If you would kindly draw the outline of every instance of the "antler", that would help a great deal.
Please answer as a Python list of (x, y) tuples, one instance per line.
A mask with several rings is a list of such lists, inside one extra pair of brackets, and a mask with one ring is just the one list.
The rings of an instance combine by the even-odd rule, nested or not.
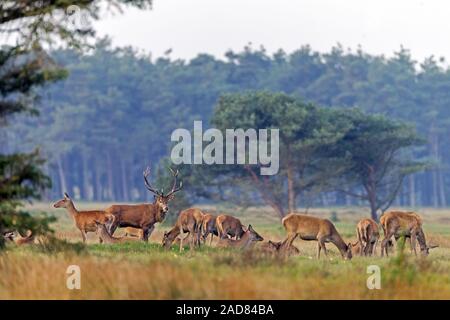
[(177, 181), (177, 177), (179, 173), (179, 170), (174, 171), (173, 169), (169, 167), (170, 172), (171, 172), (174, 177), (174, 180), (171, 191), (166, 195), (166, 197), (172, 195), (172, 194), (181, 190), (183, 185), (182, 181), (180, 181), (180, 183), (178, 187), (176, 187)]
[(148, 167), (144, 170), (143, 174), (144, 178), (144, 182), (147, 189), (151, 192), (157, 195), (162, 195), (162, 193), (157, 190), (158, 189), (153, 188), (147, 179), (147, 178), (150, 174), (150, 168)]

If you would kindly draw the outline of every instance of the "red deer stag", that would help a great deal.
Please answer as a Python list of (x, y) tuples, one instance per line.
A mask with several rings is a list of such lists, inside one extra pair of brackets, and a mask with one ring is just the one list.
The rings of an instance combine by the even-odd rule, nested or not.
[(366, 218), (359, 221), (356, 228), (357, 237), (359, 245), (359, 255), (363, 255), (367, 256), (368, 255), (372, 256), (375, 252), (378, 241), (380, 236), (378, 227), (377, 223), (373, 220), (369, 218)]
[(232, 216), (223, 214), (216, 217), (216, 226), (218, 233), (219, 239), (228, 237), (239, 239), (243, 235), (245, 231), (244, 232), (243, 226), (240, 220)]
[(433, 245), (427, 246), (425, 236), (422, 227), (422, 220), (420, 216), (413, 212), (391, 211), (383, 214), (380, 219), (385, 235), (383, 240), (381, 243), (382, 257), (385, 252), (388, 257), (388, 244), (393, 235), (397, 239), (401, 237), (410, 237), (411, 243), (411, 248), (417, 256), (416, 245), (416, 240), (419, 243), (421, 254), (427, 257), (430, 249), (437, 247), (437, 245)]
[(142, 229), (141, 238), (142, 240), (147, 241), (153, 230), (155, 223), (162, 222), (164, 219), (169, 209), (168, 202), (174, 198), (174, 194), (182, 189), (182, 181), (177, 188), (177, 183), (178, 169), (176, 172), (169, 168), (174, 178), (172, 188), (170, 192), (166, 194), (152, 187), (147, 179), (150, 174), (150, 169), (148, 168), (143, 172), (145, 187), (151, 192), (155, 194), (154, 203), (131, 205), (113, 205), (106, 209), (107, 212), (114, 215), (115, 219), (109, 230), (112, 236), (117, 227), (123, 228), (130, 227)]
[(200, 209), (196, 208), (190, 208), (180, 212), (175, 225), (172, 229), (164, 233), (162, 244), (164, 248), (169, 249), (174, 240), (179, 236), (180, 240), (180, 252), (182, 251), (183, 245), (183, 240), (188, 237), (184, 237), (184, 233), (189, 233), (190, 241), (190, 248), (192, 249), (195, 245), (200, 246), (200, 238), (201, 228), (203, 220), (204, 214)]
[[(56, 208), (65, 208), (70, 214), (74, 220), (76, 226), (80, 231), (82, 236), (83, 242), (86, 242), (86, 236), (87, 232), (96, 232), (97, 229), (95, 221), (99, 221), (105, 224), (112, 224), (114, 220), (114, 216), (109, 213), (100, 210), (82, 211), (78, 211), (75, 207), (73, 202), (67, 193), (64, 193), (64, 198), (55, 203), (54, 206)], [(99, 239), (100, 243), (103, 240)]]
[(344, 259), (351, 259), (352, 257), (351, 244), (346, 244), (330, 220), (299, 214), (290, 213), (282, 219), (282, 223), (288, 234), (287, 238), (283, 241), (283, 250), (288, 251), (296, 237), (299, 236), (302, 240), (311, 241), (318, 241), (318, 252), (317, 257), (320, 258), (321, 249), (324, 250), (325, 255), (327, 255), (327, 251), (325, 245), (328, 242), (332, 242), (339, 250)]

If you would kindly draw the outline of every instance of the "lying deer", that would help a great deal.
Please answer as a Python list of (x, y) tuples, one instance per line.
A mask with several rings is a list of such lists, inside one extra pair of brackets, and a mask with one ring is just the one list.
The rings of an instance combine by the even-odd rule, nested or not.
[(282, 223), (288, 234), (287, 238), (283, 241), (283, 248), (287, 254), (287, 252), (298, 235), (302, 240), (311, 241), (318, 241), (318, 252), (317, 257), (320, 258), (321, 249), (324, 250), (325, 255), (327, 255), (327, 251), (325, 245), (328, 242), (332, 242), (339, 250), (344, 259), (351, 259), (352, 257), (351, 244), (346, 244), (331, 221), (306, 215), (290, 213), (282, 219)]
[(229, 237), (233, 238), (238, 239), (244, 234), (244, 230), (241, 222), (239, 219), (229, 215), (222, 214), (222, 215), (217, 216), (216, 221), (216, 226), (219, 238), (225, 238)]
[(118, 243), (133, 242), (140, 241), (140, 239), (135, 237), (126, 237), (128, 236), (120, 237), (115, 237), (110, 235), (105, 224), (101, 223), (102, 222), (95, 221), (97, 229), (97, 234), (102, 241), (100, 242), (110, 244)]
[[(109, 224), (113, 223), (115, 219), (113, 215), (104, 211), (97, 210), (87, 211), (78, 211), (75, 207), (73, 202), (67, 193), (64, 193), (64, 198), (55, 203), (54, 206), (56, 208), (65, 208), (69, 213), (72, 217), (74, 221), (76, 226), (80, 231), (82, 236), (83, 242), (86, 242), (86, 236), (87, 232), (97, 232), (97, 227), (95, 221), (98, 221), (104, 224)], [(99, 239), (100, 243), (103, 240)]]
[(416, 256), (417, 255), (416, 246), (416, 239), (419, 244), (421, 254), (425, 256), (429, 254), (430, 249), (437, 247), (437, 245), (433, 245), (427, 246), (425, 236), (422, 227), (422, 219), (416, 213), (397, 211), (393, 211), (383, 214), (381, 221), (383, 229), (385, 233), (385, 237), (381, 243), (382, 256), (386, 253), (387, 257), (389, 254), (387, 248), (389, 242), (393, 236), (397, 238), (409, 236), (411, 240), (411, 246)]
[[(283, 245), (282, 247), (283, 242), (279, 241), (280, 242), (274, 242), (270, 240), (267, 242), (263, 243), (260, 247), (264, 252), (271, 253), (281, 253), (282, 251)], [(291, 245), (288, 250), (288, 254), (289, 256), (294, 255), (298, 255), (300, 252), (298, 248), (293, 245)]]
[[(204, 213), (200, 209), (196, 208), (191, 208), (181, 211), (178, 217), (175, 225), (169, 231), (164, 233), (162, 244), (164, 248), (169, 249), (175, 239), (180, 235), (180, 252), (182, 251), (183, 245), (183, 241), (189, 236), (191, 240), (190, 243), (191, 250), (195, 245), (200, 246), (200, 236)], [(189, 233), (188, 236), (184, 236), (185, 233)]]
[(218, 232), (216, 226), (216, 219), (217, 217), (211, 214), (205, 214), (203, 218), (201, 233), (202, 240), (205, 242), (209, 234), (210, 236), (210, 245), (212, 245), (212, 243), (214, 235), (218, 236)]
[(166, 194), (153, 187), (147, 179), (150, 174), (150, 170), (148, 167), (143, 173), (144, 179), (144, 183), (147, 189), (155, 195), (153, 203), (132, 205), (113, 205), (106, 209), (107, 212), (114, 215), (115, 219), (109, 230), (112, 236), (118, 227), (122, 228), (129, 227), (137, 228), (142, 230), (141, 237), (142, 240), (147, 241), (154, 229), (154, 225), (163, 221), (169, 209), (168, 204), (174, 197), (175, 193), (181, 190), (182, 186), (182, 181), (177, 187), (177, 177), (179, 172), (169, 168), (172, 173), (174, 180), (171, 191)]
[(359, 221), (356, 228), (356, 232), (360, 250), (359, 255), (363, 255), (367, 256), (368, 255), (372, 256), (375, 253), (377, 244), (380, 236), (379, 229), (377, 224), (373, 219), (366, 218)]
[(126, 227), (125, 230), (125, 236), (135, 237), (140, 238), (142, 238), (142, 229), (135, 228), (131, 227)]
[(247, 229), (238, 240), (236, 240), (225, 238), (219, 238), (219, 243), (218, 241), (217, 247), (229, 247), (242, 249), (246, 249), (251, 247), (253, 243), (254, 242), (259, 241), (263, 241), (264, 239), (253, 229), (251, 225), (249, 225)]
[(7, 232), (4, 234), (4, 238), (9, 241), (14, 243), (19, 246), (27, 244), (31, 244), (34, 243), (35, 238), (33, 232), (29, 229), (24, 237), (20, 235), (18, 231)]

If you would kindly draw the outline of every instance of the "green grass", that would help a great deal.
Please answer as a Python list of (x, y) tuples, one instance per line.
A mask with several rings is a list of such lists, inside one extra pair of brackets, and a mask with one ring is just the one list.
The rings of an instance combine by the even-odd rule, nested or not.
[[(98, 244), (95, 236), (91, 233), (87, 246), (80, 244), (81, 238), (71, 219), (65, 211), (52, 209), (49, 204), (39, 204), (31, 208), (35, 212), (45, 210), (59, 218), (54, 226), (57, 238), (66, 239), (68, 243), (50, 245), (44, 249), (38, 246), (22, 247), (10, 247), (0, 257), (0, 298), (81, 299), (279, 299), (450, 299), (450, 224), (445, 218), (449, 215), (444, 211), (424, 210), (423, 215), (427, 239), (440, 245), (425, 259), (411, 256), (407, 247), (404, 255), (394, 255), (389, 258), (373, 257), (355, 257), (350, 261), (343, 260), (338, 251), (332, 244), (327, 244), (329, 257), (316, 260), (317, 243), (297, 240), (294, 244), (302, 251), (299, 256), (285, 258), (264, 254), (257, 250), (243, 251), (205, 246), (192, 251), (187, 247), (180, 253), (178, 245), (166, 251), (161, 246), (162, 233), (170, 227), (166, 224), (157, 226), (148, 243), (134, 242), (110, 245)], [(241, 220), (246, 224), (250, 223), (265, 239), (280, 240), (285, 237), (285, 232), (279, 221), (267, 208), (252, 208), (245, 213), (239, 212)], [(337, 211), (339, 221), (336, 226), (346, 242), (355, 240), (355, 227), (357, 220), (368, 214), (364, 209), (352, 208), (342, 209), (326, 208), (309, 211), (315, 215), (329, 218), (332, 211)], [(79, 265), (82, 271), (82, 290), (72, 291), (65, 287), (66, 269), (69, 264)], [(382, 290), (369, 290), (366, 286), (368, 265), (378, 265), (381, 269)], [(81, 208), (103, 207), (107, 204), (80, 204)]]

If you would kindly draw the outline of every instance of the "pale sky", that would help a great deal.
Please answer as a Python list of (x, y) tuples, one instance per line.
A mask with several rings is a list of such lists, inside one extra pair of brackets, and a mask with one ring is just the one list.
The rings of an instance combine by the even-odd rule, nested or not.
[(383, 54), (390, 56), (394, 51), (398, 51), (401, 45), (410, 50), (415, 59), (420, 60), (431, 55), (438, 57), (445, 56), (450, 62), (450, 1), (444, 0), (279, 0), (154, 0), (153, 11), (126, 10), (124, 14), (106, 18), (95, 24), (99, 35), (108, 35), (112, 37), (114, 46), (130, 45), (152, 53), (154, 57), (161, 56), (168, 49), (174, 49), (170, 57), (189, 59), (200, 53), (209, 53), (221, 58), (228, 49), (239, 51), (250, 41), (256, 49), (262, 44), (270, 53), (281, 48), (287, 52), (291, 52), (304, 44), (310, 44), (314, 50), (327, 51), (338, 42), (355, 50), (360, 44), (364, 51), (374, 54)]

